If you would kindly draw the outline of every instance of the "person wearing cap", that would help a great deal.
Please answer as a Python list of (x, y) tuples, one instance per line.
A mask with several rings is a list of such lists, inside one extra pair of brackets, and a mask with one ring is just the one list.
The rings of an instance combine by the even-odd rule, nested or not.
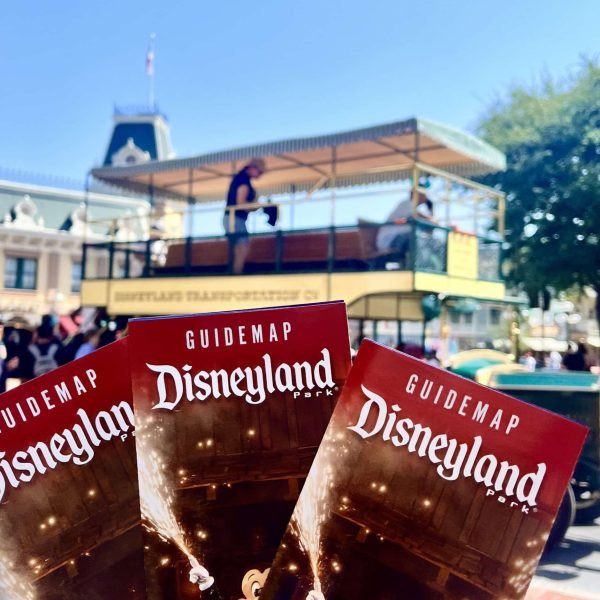
[(233, 272), (239, 274), (243, 272), (249, 248), (249, 240), (246, 222), (250, 212), (259, 208), (258, 206), (248, 206), (256, 202), (257, 198), (256, 192), (252, 185), (252, 179), (258, 179), (265, 171), (265, 164), (262, 159), (256, 158), (249, 161), (232, 179), (228, 192), (225, 213), (223, 219), (224, 229), (230, 240), (230, 246), (233, 253)]

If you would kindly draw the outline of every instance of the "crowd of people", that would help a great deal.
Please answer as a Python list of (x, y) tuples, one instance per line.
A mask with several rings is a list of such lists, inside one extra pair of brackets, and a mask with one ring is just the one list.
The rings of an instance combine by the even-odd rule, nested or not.
[(0, 393), (7, 390), (7, 381), (11, 380), (11, 387), (49, 372), (58, 367), (88, 354), (120, 337), (122, 332), (87, 324), (84, 330), (78, 330), (70, 334), (62, 331), (52, 315), (44, 315), (40, 325), (32, 332), (24, 328), (5, 327), (0, 321)]
[[(6, 327), (0, 320), (0, 392), (6, 391), (8, 379), (21, 383), (42, 375), (73, 360), (83, 357), (100, 347), (119, 339), (125, 335), (124, 331), (116, 327), (102, 327), (92, 324), (69, 334), (61, 330), (52, 315), (44, 315), (41, 323), (33, 332), (24, 328)], [(568, 352), (562, 355), (556, 351), (550, 352), (543, 363), (537, 360), (531, 351), (525, 352), (518, 361), (531, 371), (542, 368), (548, 370), (590, 371), (593, 363), (584, 343), (571, 344)], [(424, 349), (419, 345), (400, 342), (396, 349), (420, 359), (433, 366), (442, 366), (435, 351), (431, 349)], [(364, 335), (360, 334), (354, 343), (352, 350), (353, 359)]]
[[(541, 369), (548, 371), (562, 371), (597, 372), (598, 364), (593, 358), (583, 342), (570, 342), (568, 350), (564, 355), (554, 350), (542, 357), (535, 358), (533, 351), (526, 351), (520, 357), (518, 362), (531, 372)], [(435, 348), (424, 347), (417, 343), (409, 343), (401, 341), (393, 347), (399, 351), (421, 360), (430, 365), (438, 367), (445, 366), (440, 359)], [(356, 355), (360, 344), (366, 336), (360, 333), (353, 341), (351, 352), (352, 360)]]
[(532, 352), (528, 351), (523, 354), (520, 361), (529, 371), (535, 371), (536, 369), (543, 368), (554, 371), (562, 370), (575, 371), (590, 371), (593, 364), (588, 352), (587, 348), (584, 343), (580, 342), (576, 344), (571, 343), (569, 349), (563, 356), (556, 350), (551, 351), (546, 357), (544, 361), (536, 359)]

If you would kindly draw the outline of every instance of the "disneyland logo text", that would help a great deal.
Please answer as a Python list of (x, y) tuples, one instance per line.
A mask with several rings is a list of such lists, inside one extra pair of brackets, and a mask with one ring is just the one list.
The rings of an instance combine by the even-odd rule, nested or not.
[(538, 463), (536, 472), (522, 473), (520, 467), (489, 453), (480, 456), (482, 437), (478, 435), (473, 438), (472, 443), (461, 443), (444, 433), (435, 435), (431, 428), (416, 422), (409, 418), (398, 419), (399, 414), (402, 410), (396, 403), (390, 407), (382, 397), (361, 385), (364, 394), (369, 399), (363, 404), (356, 424), (347, 428), (365, 439), (380, 435), (384, 442), (389, 442), (397, 447), (405, 447), (410, 454), (415, 453), (421, 458), (427, 458), (436, 468), (437, 475), (448, 481), (455, 481), (460, 477), (471, 478), (478, 483), (483, 483), (488, 489), (486, 495), (497, 496), (499, 502), (504, 503), (510, 498), (512, 507), (522, 503), (521, 512), (526, 513), (537, 504), (536, 498), (546, 473), (546, 463)]
[(55, 434), (48, 440), (39, 442), (15, 453), (10, 458), (5, 451), (0, 451), (0, 502), (4, 499), (8, 484), (16, 489), (23, 483), (30, 483), (36, 474), (42, 475), (57, 468), (59, 464), (72, 463), (80, 467), (91, 462), (95, 455), (95, 448), (116, 438), (124, 441), (134, 430), (134, 414), (131, 405), (125, 400), (105, 411), (99, 411), (92, 419), (83, 408), (76, 412), (80, 422)]
[(191, 365), (186, 364), (179, 368), (172, 365), (146, 365), (152, 372), (157, 373), (156, 385), (159, 399), (152, 409), (174, 410), (184, 397), (189, 401), (235, 397), (243, 398), (248, 404), (260, 404), (265, 401), (267, 394), (291, 392), (295, 397), (332, 396), (335, 385), (333, 380), (330, 353), (325, 347), (320, 353), (322, 358), (313, 364), (307, 361), (288, 364), (284, 362), (274, 366), (270, 354), (263, 354), (261, 364), (254, 366), (238, 367), (229, 372), (224, 369), (207, 371), (201, 370), (193, 374)]

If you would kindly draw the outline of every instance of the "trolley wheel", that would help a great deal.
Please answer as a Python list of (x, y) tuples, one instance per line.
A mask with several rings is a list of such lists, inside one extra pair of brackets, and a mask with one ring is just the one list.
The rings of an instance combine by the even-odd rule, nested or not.
[(580, 524), (590, 523), (600, 516), (600, 469), (597, 464), (585, 459), (577, 463), (571, 484), (575, 493), (576, 505), (576, 522)]
[(575, 497), (572, 487), (569, 485), (566, 491), (558, 511), (557, 516), (551, 530), (545, 547), (544, 552), (550, 551), (562, 541), (568, 529), (573, 523), (575, 519), (576, 506)]

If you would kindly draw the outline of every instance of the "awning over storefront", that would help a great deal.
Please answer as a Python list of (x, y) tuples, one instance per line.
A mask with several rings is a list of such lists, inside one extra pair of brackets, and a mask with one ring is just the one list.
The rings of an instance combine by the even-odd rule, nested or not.
[(413, 165), (418, 162), (462, 176), (471, 176), (505, 169), (506, 163), (505, 156), (499, 151), (471, 134), (421, 118), (412, 118), (407, 120), (361, 129), (314, 137), (290, 139), (220, 151), (188, 158), (150, 162), (129, 167), (105, 167), (92, 170), (93, 176), (100, 180), (129, 190), (185, 200), (204, 201), (223, 199), (232, 176), (252, 157), (261, 157), (266, 161), (267, 171), (257, 182), (256, 186), (260, 194), (288, 193), (292, 190), (308, 190), (318, 187), (337, 187), (394, 181), (407, 177)]

